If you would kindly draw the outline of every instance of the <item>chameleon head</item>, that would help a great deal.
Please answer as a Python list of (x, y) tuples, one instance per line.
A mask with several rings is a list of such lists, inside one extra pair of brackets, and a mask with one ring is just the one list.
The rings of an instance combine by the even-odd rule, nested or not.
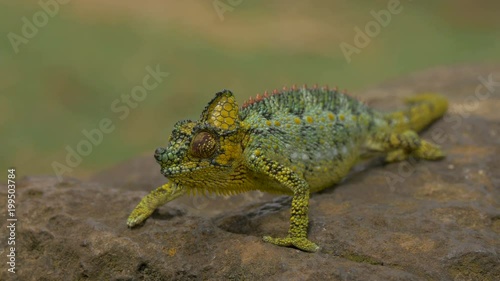
[(166, 148), (161, 147), (156, 149), (154, 157), (161, 167), (162, 174), (174, 182), (181, 183), (194, 187), (204, 187), (212, 183), (216, 183), (232, 172), (240, 164), (237, 160), (242, 158), (241, 137), (239, 130), (239, 123), (238, 108), (233, 95), (229, 90), (223, 90), (208, 104), (198, 121), (184, 120), (176, 124)]

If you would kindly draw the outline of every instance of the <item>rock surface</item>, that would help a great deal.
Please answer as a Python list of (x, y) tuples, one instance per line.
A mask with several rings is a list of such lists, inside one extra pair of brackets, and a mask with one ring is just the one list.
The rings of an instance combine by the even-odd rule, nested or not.
[[(141, 157), (96, 175), (90, 182), (67, 179), (59, 183), (55, 177), (26, 177), (18, 185), (17, 272), (14, 276), (2, 268), (0, 280), (322, 280), (500, 280), (500, 64), (436, 68), (396, 80), (359, 94), (371, 104), (380, 108), (390, 108), (398, 105), (399, 98), (423, 91), (441, 92), (450, 98), (450, 114), (425, 131), (424, 137), (440, 144), (449, 155), (445, 160), (437, 162), (414, 161), (385, 165), (375, 160), (358, 167), (342, 184), (312, 196), (310, 207), (310, 239), (321, 246), (320, 252), (312, 254), (262, 243), (261, 238), (264, 234), (285, 235), (288, 227), (290, 199), (255, 192), (233, 197), (183, 197), (161, 208), (141, 227), (131, 230), (126, 227), (126, 218), (142, 196), (164, 181), (152, 157)], [(498, 82), (489, 84), (491, 92), (481, 85), (481, 77), (485, 82), (489, 79)], [(2, 212), (2, 229), (6, 229), (6, 213)], [(0, 209), (6, 210), (6, 200), (0, 200)], [(1, 188), (2, 198), (6, 198), (6, 188), (4, 184)], [(2, 260), (7, 260), (3, 250)]]

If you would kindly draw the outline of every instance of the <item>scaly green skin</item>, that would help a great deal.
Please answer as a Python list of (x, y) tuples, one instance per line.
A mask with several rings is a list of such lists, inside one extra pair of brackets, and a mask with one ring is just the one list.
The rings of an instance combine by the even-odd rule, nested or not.
[(264, 237), (264, 241), (283, 246), (293, 246), (305, 251), (315, 252), (319, 247), (307, 238), (309, 197), (311, 192), (315, 192), (331, 186), (340, 181), (357, 161), (377, 153), (384, 153), (388, 162), (405, 160), (409, 156), (432, 160), (444, 157), (444, 153), (436, 146), (419, 138), (416, 133), (444, 114), (447, 109), (447, 100), (436, 94), (421, 94), (407, 100), (408, 106), (405, 110), (386, 114), (371, 109), (361, 102), (337, 91), (324, 88), (308, 88), (304, 86), (252, 98), (239, 109), (232, 93), (227, 90), (217, 93), (215, 97), (207, 106), (198, 121), (185, 120), (177, 123), (166, 148), (158, 148), (155, 152), (155, 158), (161, 166), (161, 171), (170, 181), (144, 197), (128, 218), (127, 225), (133, 227), (144, 221), (158, 207), (185, 193), (208, 192), (220, 194), (231, 194), (253, 190), (293, 195), (289, 232), (285, 238)]

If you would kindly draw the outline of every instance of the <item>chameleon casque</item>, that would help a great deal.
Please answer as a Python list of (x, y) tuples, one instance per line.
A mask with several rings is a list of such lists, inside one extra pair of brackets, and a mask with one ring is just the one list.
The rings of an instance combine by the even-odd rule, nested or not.
[(161, 172), (170, 181), (145, 196), (129, 216), (127, 223), (129, 227), (138, 225), (151, 215), (156, 208), (186, 193), (200, 193), (233, 194), (253, 190), (292, 195), (290, 226), (287, 237), (277, 238), (266, 236), (262, 240), (281, 246), (293, 246), (304, 251), (315, 252), (320, 248), (307, 238), (309, 197), (311, 192), (316, 192), (332, 186), (342, 180), (360, 159), (382, 153), (387, 162), (401, 161), (409, 157), (432, 160), (444, 157), (444, 153), (437, 146), (419, 138), (416, 133), (447, 112), (447, 100), (440, 95), (427, 93), (414, 96), (406, 100), (407, 107), (399, 111), (384, 113), (372, 109), (358, 100), (340, 92), (336, 89), (299, 87), (295, 87), (252, 97), (239, 108), (231, 91), (225, 90), (218, 92), (211, 102), (207, 105), (198, 121), (185, 120), (176, 123), (166, 148), (157, 148), (154, 157), (161, 167)]

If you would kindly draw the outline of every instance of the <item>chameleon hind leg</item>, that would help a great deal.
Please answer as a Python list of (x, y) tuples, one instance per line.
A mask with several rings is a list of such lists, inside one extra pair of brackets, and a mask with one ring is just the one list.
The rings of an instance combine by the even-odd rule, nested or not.
[(141, 199), (140, 203), (136, 206), (128, 218), (127, 223), (128, 227), (133, 227), (143, 222), (153, 213), (155, 209), (180, 196), (184, 194), (187, 191), (181, 186), (173, 183), (169, 182), (163, 185), (152, 191), (147, 195)]
[(412, 157), (429, 160), (435, 160), (443, 158), (445, 154), (438, 146), (431, 143), (420, 138), (416, 132), (411, 130), (407, 130), (402, 133), (377, 133), (374, 138), (370, 141), (369, 146), (372, 149), (378, 151), (387, 152), (385, 160), (388, 162), (394, 162), (406, 160), (407, 158)]
[(319, 246), (307, 239), (309, 197), (310, 192), (308, 183), (297, 174), (290, 169), (276, 162), (261, 156), (252, 155), (250, 163), (254, 169), (265, 174), (281, 183), (293, 192), (293, 196), (291, 210), (290, 225), (288, 235), (282, 238), (276, 238), (268, 236), (263, 237), (264, 241), (280, 246), (293, 246), (303, 251), (314, 252), (318, 250)]

